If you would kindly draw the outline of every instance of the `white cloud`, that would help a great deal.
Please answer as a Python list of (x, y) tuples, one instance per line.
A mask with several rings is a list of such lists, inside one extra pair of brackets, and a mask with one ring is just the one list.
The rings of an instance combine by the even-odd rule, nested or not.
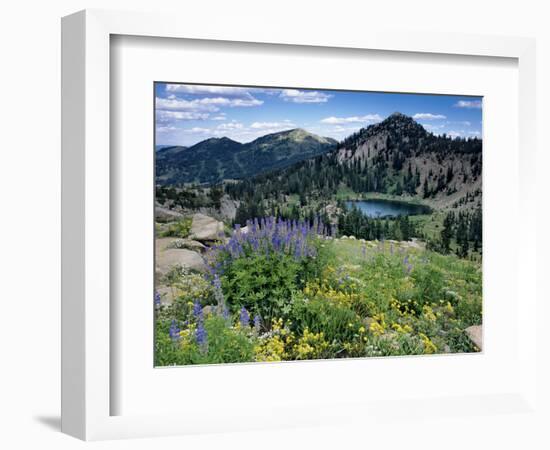
[(248, 99), (236, 99), (231, 101), (231, 103), (227, 106), (234, 107), (245, 107), (258, 106), (263, 104), (264, 102), (261, 100), (256, 99), (256, 98), (251, 97)]
[(283, 89), (280, 94), (279, 97), (286, 101), (290, 101), (296, 103), (323, 103), (327, 102), (331, 95), (316, 91), (306, 91), (294, 89)]
[(262, 101), (254, 98), (251, 96), (246, 98), (232, 98), (220, 97), (208, 98), (208, 97), (192, 101), (198, 104), (203, 105), (211, 105), (231, 107), (241, 107), (258, 106), (264, 103)]
[[(172, 95), (170, 98), (166, 98), (156, 97), (156, 106), (157, 110), (187, 111), (202, 111), (215, 112), (219, 110), (218, 106), (213, 105), (211, 101), (209, 101), (213, 99), (196, 99), (191, 101), (183, 99), (178, 99)], [(210, 100), (206, 102), (204, 100)]]
[(259, 106), (264, 102), (251, 96), (244, 98), (208, 97), (190, 100), (182, 99), (172, 96), (166, 98), (158, 97), (156, 99), (156, 108), (160, 110), (187, 111), (197, 111), (218, 112), (221, 107), (246, 107)]
[(445, 133), (446, 135), (451, 137), (452, 138), (463, 137), (467, 134), (469, 134), (469, 132), (467, 132), (464, 130), (451, 130)]
[(211, 132), (210, 128), (194, 127), (192, 128), (183, 130), (184, 133), (195, 134), (206, 134)]
[(235, 120), (230, 122), (220, 124), (216, 127), (209, 130), (208, 133), (204, 132), (200, 129), (195, 131), (195, 134), (208, 134), (213, 137), (227, 137), (240, 142), (249, 142), (265, 135), (288, 130), (293, 128), (296, 126), (291, 122), (286, 120), (275, 122), (256, 122), (246, 125)]
[(471, 100), (473, 101), (467, 100), (460, 100), (453, 106), (460, 108), (477, 109), (481, 109), (483, 103), (479, 100)]
[(161, 127), (157, 127), (156, 130), (159, 133), (169, 133), (174, 132), (180, 130), (176, 127), (172, 126), (159, 126)]
[(328, 129), (327, 129), (325, 133), (332, 133), (343, 134), (341, 133), (347, 134), (351, 134), (359, 130), (361, 128), (359, 127), (346, 127), (338, 125), (332, 128)]
[(287, 120), (286, 120), (282, 122), (254, 122), (249, 126), (253, 129), (270, 129), (284, 127), (294, 127), (295, 125), (291, 122)]
[(418, 120), (437, 120), (446, 119), (446, 116), (441, 114), (423, 113), (417, 113), (413, 115), (413, 119)]
[(444, 126), (446, 125), (437, 125), (421, 123), (422, 126), (427, 130), (436, 134), (438, 134), (439, 130), (441, 130), (446, 127)]
[(336, 125), (337, 124), (358, 123), (373, 122), (378, 122), (382, 120), (381, 116), (377, 114), (370, 114), (362, 116), (342, 117), (335, 117), (333, 116), (325, 118), (320, 121), (321, 123), (330, 124)]
[(240, 122), (232, 121), (233, 122), (225, 123), (221, 124), (217, 126), (217, 130), (225, 131), (230, 130), (236, 130), (243, 129), (244, 125)]
[(190, 85), (176, 84), (167, 84), (165, 88), (166, 92), (196, 95), (211, 95), (209, 94), (217, 95), (230, 96), (245, 97), (249, 95), (249, 91), (247, 88), (223, 86)]
[(221, 113), (217, 115), (210, 118), (210, 120), (217, 121), (223, 121), (228, 119), (224, 113)]
[(208, 119), (210, 114), (205, 112), (185, 111), (180, 111), (162, 110), (158, 109), (156, 112), (156, 118), (157, 122), (163, 123), (180, 120), (204, 120)]

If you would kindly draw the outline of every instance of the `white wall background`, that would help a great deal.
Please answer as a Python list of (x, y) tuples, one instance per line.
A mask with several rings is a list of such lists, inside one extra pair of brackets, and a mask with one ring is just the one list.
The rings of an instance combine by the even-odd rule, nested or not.
[[(60, 293), (60, 17), (83, 8), (125, 9), (148, 11), (173, 11), (181, 16), (182, 27), (189, 21), (202, 20), (205, 27), (215, 27), (221, 21), (230, 21), (241, 27), (252, 21), (278, 23), (281, 28), (294, 27), (323, 26), (329, 34), (348, 27), (368, 28), (373, 26), (431, 31), (452, 31), (482, 34), (530, 36), (538, 38), (538, 130), (540, 204), (548, 207), (550, 195), (546, 173), (550, 164), (548, 135), (550, 91), (550, 13), (544, 9), (547, 2), (534, 0), (500, 1), (459, 0), (452, 2), (437, 0), (418, 0), (313, 2), (280, 0), (273, 2), (238, 0), (227, 1), (113, 0), (12, 0), (3, 4), (0, 10), (0, 140), (0, 177), (3, 212), (0, 222), (1, 289), (0, 332), (0, 447), (7, 449), (32, 448), (81, 449), (85, 444), (59, 433)], [(532, 430), (542, 424), (525, 424), (517, 428), (515, 418), (499, 418), (503, 425), (501, 434), (487, 436), (481, 428), (457, 418), (456, 423), (406, 421), (397, 429), (392, 430), (380, 423), (380, 433), (373, 437), (355, 429), (283, 430), (279, 432), (186, 437), (151, 440), (107, 442), (88, 444), (100, 449), (173, 447), (184, 448), (332, 448), (366, 448), (372, 446), (392, 448), (399, 443), (410, 448), (491, 448), (549, 448), (550, 436), (543, 443)], [(543, 283), (548, 275), (549, 243), (544, 236), (550, 228), (548, 212), (542, 209), (539, 218), (539, 252), (540, 299), (550, 300)], [(455, 430), (445, 442), (432, 442), (429, 429), (442, 426)], [(545, 385), (550, 378), (547, 363), (541, 358)], [(538, 314), (541, 325), (549, 308), (544, 304)], [(548, 331), (543, 328), (541, 332), (548, 341)]]

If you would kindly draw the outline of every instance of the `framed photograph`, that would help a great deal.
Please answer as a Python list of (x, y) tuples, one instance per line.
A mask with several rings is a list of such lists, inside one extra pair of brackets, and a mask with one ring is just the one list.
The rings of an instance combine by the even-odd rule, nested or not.
[[(536, 384), (536, 332), (529, 320), (529, 311), (536, 307), (531, 177), (534, 167), (534, 44), (530, 39), (354, 31), (330, 37), (314, 27), (308, 36), (271, 30), (221, 28), (211, 33), (164, 15), (86, 11), (63, 18), (63, 373), (62, 431), (85, 440), (346, 423), (425, 416), (434, 404), (442, 416), (491, 416), (505, 409), (523, 417), (535, 413)], [(395, 403), (406, 405), (396, 418)]]
[(155, 84), (155, 213), (156, 219), (155, 366), (287, 361), (478, 352), (482, 347), (482, 97), (468, 96), (191, 84), (159, 82)]

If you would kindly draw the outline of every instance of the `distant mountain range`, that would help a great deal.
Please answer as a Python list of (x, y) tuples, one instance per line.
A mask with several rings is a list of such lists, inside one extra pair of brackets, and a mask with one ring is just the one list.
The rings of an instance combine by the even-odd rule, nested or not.
[(232, 140), (226, 137), (207, 139), (189, 147), (176, 146), (156, 148), (156, 176), (157, 184), (216, 183), (225, 180), (234, 180), (243, 179), (266, 172), (287, 167), (297, 162), (326, 153), (336, 148), (337, 141), (331, 138), (321, 137), (300, 128), (266, 135), (249, 143), (243, 144)]

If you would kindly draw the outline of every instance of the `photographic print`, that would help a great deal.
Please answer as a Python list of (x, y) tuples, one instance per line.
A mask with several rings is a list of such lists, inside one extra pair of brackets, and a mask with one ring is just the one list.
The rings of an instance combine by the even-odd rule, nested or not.
[(156, 82), (155, 87), (155, 289), (153, 302), (155, 326), (155, 366), (291, 361), (478, 352), (482, 350), (482, 98), (469, 96), (194, 84)]

